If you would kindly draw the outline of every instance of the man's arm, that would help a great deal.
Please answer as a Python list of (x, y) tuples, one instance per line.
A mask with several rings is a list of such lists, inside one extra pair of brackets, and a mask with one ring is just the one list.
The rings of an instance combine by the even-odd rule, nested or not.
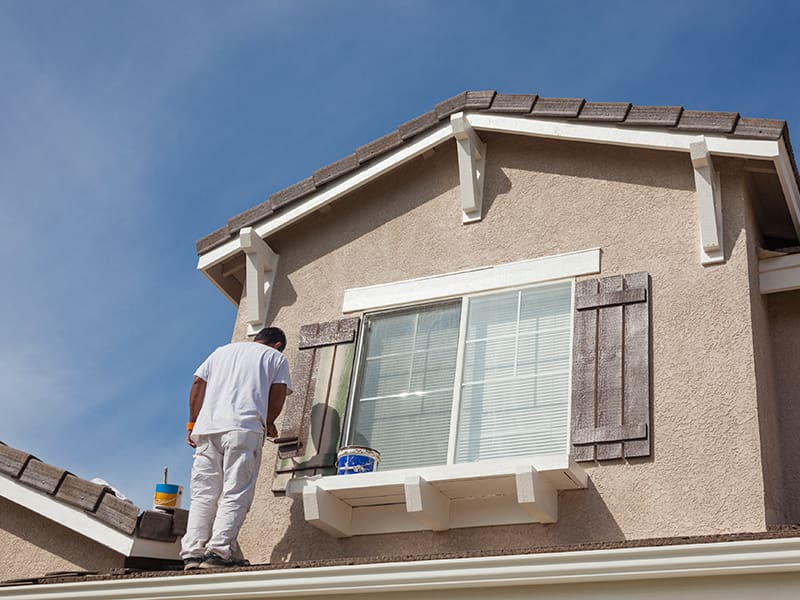
[[(189, 399), (189, 422), (193, 423), (196, 421), (203, 404), (206, 388), (206, 381), (199, 377), (195, 376), (190, 390)], [(190, 429), (187, 433), (187, 442), (192, 448), (196, 447), (195, 443), (191, 438), (192, 431)]]
[(266, 436), (269, 438), (275, 438), (278, 434), (277, 429), (275, 425), (275, 421), (283, 409), (287, 393), (287, 385), (283, 383), (271, 385), (269, 393), (269, 401), (266, 424)]

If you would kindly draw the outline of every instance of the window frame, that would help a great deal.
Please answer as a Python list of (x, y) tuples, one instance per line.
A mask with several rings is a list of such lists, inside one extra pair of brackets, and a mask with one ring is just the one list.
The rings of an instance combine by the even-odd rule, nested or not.
[[(496, 461), (497, 457), (478, 461), (458, 463), (455, 459), (457, 449), (458, 425), (461, 407), (467, 328), (471, 301), (478, 298), (551, 286), (569, 282), (569, 341), (570, 357), (567, 378), (567, 414), (565, 442), (563, 452), (568, 454), (570, 446), (571, 412), (569, 408), (572, 389), (573, 361), (571, 357), (574, 338), (575, 276), (565, 276), (523, 285), (499, 286), (477, 292), (441, 297), (433, 300), (368, 311), (362, 313), (362, 325), (358, 336), (352, 376), (352, 380), (342, 432), (342, 446), (350, 445), (352, 435), (352, 423), (366, 348), (367, 325), (371, 316), (407, 312), (441, 304), (453, 303), (460, 299), (460, 309), (458, 341), (448, 437), (446, 462), (438, 466), (451, 466), (457, 464), (471, 464), (475, 462)], [(404, 467), (400, 470), (408, 469), (413, 467)]]

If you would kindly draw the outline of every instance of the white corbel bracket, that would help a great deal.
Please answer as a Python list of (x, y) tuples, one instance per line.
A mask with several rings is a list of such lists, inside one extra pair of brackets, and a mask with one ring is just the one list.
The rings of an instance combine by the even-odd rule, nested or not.
[(265, 326), (266, 318), (278, 260), (278, 256), (250, 226), (240, 229), (239, 237), (242, 250), (245, 254), (246, 266), (246, 283), (245, 290), (248, 330), (248, 335), (254, 335)]
[(714, 167), (705, 137), (700, 136), (697, 140), (689, 144), (691, 160), (693, 165), (696, 190), (696, 199), (700, 237), (700, 251), (701, 263), (705, 265), (724, 262), (724, 256), (719, 174)]
[(478, 221), (482, 219), (482, 206), (484, 187), (486, 155), (486, 145), (477, 135), (462, 112), (451, 115), (451, 123), (457, 147), (463, 223)]

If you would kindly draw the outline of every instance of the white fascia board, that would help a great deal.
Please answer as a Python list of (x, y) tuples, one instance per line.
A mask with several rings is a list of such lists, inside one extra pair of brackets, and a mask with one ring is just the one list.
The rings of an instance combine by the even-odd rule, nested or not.
[[(800, 538), (778, 539), (549, 553), (491, 557), (384, 563), (361, 565), (252, 571), (21, 586), (3, 588), (0, 597), (9, 600), (79, 600), (90, 598), (109, 600), (148, 600), (163, 599), (206, 600), (213, 598), (311, 598), (326, 594), (370, 598), (381, 592), (414, 592), (428, 590), (451, 590), (453, 599), (459, 597), (459, 592), (479, 588), (486, 590), (486, 597), (502, 597), (502, 589), (514, 586), (527, 586), (645, 580), (661, 580), (665, 586), (668, 580), (677, 578), (792, 573), (800, 572)], [(499, 592), (492, 596), (492, 588)]]
[(134, 538), (118, 531), (89, 516), (85, 512), (52, 499), (24, 486), (5, 476), (0, 475), (0, 496), (9, 500), (50, 520), (72, 530), (85, 537), (93, 540), (125, 556), (129, 556), (134, 544)]
[(762, 259), (759, 262), (759, 277), (760, 293), (765, 294), (800, 289), (800, 254), (793, 254), (789, 255)]
[(554, 280), (599, 273), (601, 252), (599, 248), (585, 250), (523, 261), (479, 268), (446, 274), (345, 290), (342, 312), (347, 313), (401, 306), (505, 288), (517, 287)]
[[(467, 113), (466, 119), (474, 129), (549, 138), (663, 150), (669, 150), (689, 152), (690, 144), (697, 141), (698, 133), (689, 132), (665, 131), (644, 128), (640, 129), (612, 124), (592, 124), (521, 117), (475, 113)], [(705, 135), (709, 153), (750, 158), (773, 159), (779, 154), (778, 142), (774, 140), (733, 139), (719, 135)]]

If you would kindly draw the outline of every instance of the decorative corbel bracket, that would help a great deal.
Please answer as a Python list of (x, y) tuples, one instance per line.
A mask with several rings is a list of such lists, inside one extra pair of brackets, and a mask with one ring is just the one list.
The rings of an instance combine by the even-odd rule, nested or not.
[(482, 205), (484, 189), (484, 179), (486, 156), (486, 144), (480, 139), (462, 113), (456, 113), (451, 116), (451, 123), (457, 146), (463, 223), (478, 221), (482, 219)]
[(691, 160), (693, 165), (696, 189), (696, 198), (700, 236), (700, 249), (701, 263), (705, 265), (724, 262), (723, 234), (722, 229), (722, 209), (721, 204), (719, 174), (714, 167), (713, 162), (705, 138), (701, 137), (689, 144)]
[(265, 324), (272, 289), (278, 260), (278, 256), (250, 226), (240, 229), (239, 238), (242, 250), (245, 254), (246, 266), (246, 280), (245, 291), (247, 310), (248, 335), (255, 335)]

